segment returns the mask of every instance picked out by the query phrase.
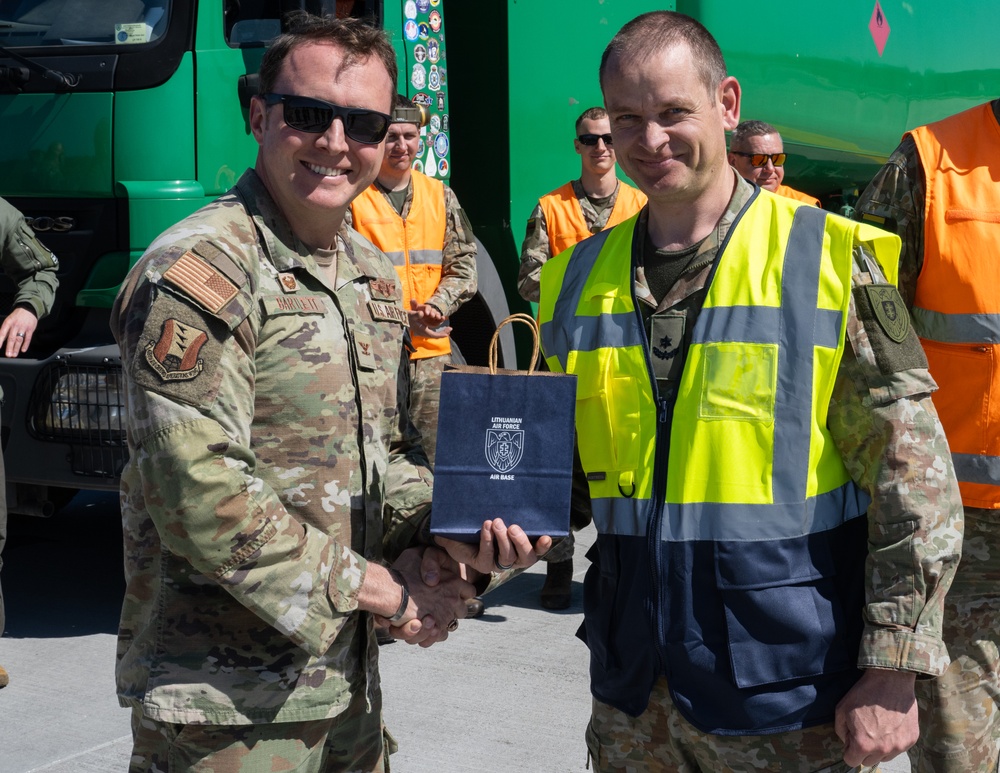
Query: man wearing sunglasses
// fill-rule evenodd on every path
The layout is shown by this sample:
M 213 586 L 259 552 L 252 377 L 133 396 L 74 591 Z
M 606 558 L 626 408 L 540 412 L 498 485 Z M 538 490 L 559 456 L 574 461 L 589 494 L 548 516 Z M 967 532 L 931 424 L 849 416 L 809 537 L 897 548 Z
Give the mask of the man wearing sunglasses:
M 385 771 L 388 751 L 382 721 L 375 622 L 386 621 L 396 636 L 425 646 L 444 640 L 456 627 L 476 589 L 439 548 L 419 546 L 430 501 L 431 474 L 407 413 L 406 313 L 392 262 L 343 222 L 351 202 L 379 173 L 397 78 L 395 53 L 384 33 L 357 20 L 321 19 L 304 14 L 286 19 L 287 31 L 274 40 L 261 61 L 259 94 L 250 102 L 249 125 L 259 145 L 257 160 L 231 191 L 159 236 L 128 276 L 112 312 L 112 326 L 121 348 L 127 393 L 130 458 L 121 478 L 127 588 L 120 626 L 116 675 L 120 702 L 132 710 L 134 743 L 131 771 L 248 770 Z M 531 566 L 536 556 L 524 532 L 496 521 L 484 528 L 481 543 L 463 552 L 477 579 L 490 579 L 493 564 Z
M 940 633 L 944 599 L 961 551 L 961 504 L 944 433 L 930 397 L 935 385 L 894 284 L 900 240 L 883 231 L 768 192 L 748 183 L 727 163 L 726 136 L 739 122 L 741 91 L 710 32 L 689 16 L 662 10 L 638 16 L 619 31 L 605 50 L 599 71 L 618 161 L 649 199 L 639 216 L 579 243 L 542 267 L 539 321 L 549 367 L 577 375 L 577 445 L 597 534 L 585 583 L 583 637 L 590 650 L 592 717 L 585 737 L 596 770 L 671 773 L 726 770 L 825 771 L 840 773 L 893 758 L 917 740 L 915 678 L 942 672 L 949 658 Z
M 544 263 L 583 239 L 626 220 L 640 210 L 646 199 L 644 194 L 617 178 L 615 152 L 606 111 L 601 107 L 590 107 L 576 120 L 574 148 L 581 160 L 581 176 L 542 197 L 529 218 L 522 247 L 518 283 L 518 291 L 526 301 L 539 301 L 539 277 Z M 547 577 L 540 594 L 540 602 L 544 608 L 558 610 L 570 607 L 573 570 L 573 532 L 586 527 L 591 521 L 589 511 L 575 509 L 571 514 L 571 537 L 562 542 L 547 565 Z
M 819 207 L 820 203 L 818 199 L 783 184 L 786 155 L 783 150 L 783 141 L 776 129 L 763 121 L 751 120 L 742 122 L 733 130 L 730 142 L 729 162 L 746 179 L 769 191 Z
M 1000 764 L 1000 596 L 997 578 L 1000 574 L 1000 296 L 996 291 L 1000 244 L 1000 100 L 995 100 L 907 133 L 856 204 L 856 218 L 895 232 L 902 240 L 898 289 L 910 310 L 940 390 L 933 396 L 946 430 L 964 504 L 966 548 L 946 600 L 944 628 L 951 664 L 941 677 L 917 682 L 921 729 L 920 741 L 909 751 L 914 773 L 993 773 Z

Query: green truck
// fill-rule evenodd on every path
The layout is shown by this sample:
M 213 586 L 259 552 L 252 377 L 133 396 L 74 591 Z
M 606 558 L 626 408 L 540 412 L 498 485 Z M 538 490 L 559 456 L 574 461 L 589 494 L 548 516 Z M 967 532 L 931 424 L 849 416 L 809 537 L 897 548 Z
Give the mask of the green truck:
M 633 16 L 656 7 L 695 15 L 715 34 L 744 91 L 743 117 L 764 119 L 782 131 L 787 153 L 786 182 L 820 197 L 828 209 L 845 211 L 907 129 L 993 98 L 1000 92 L 1000 72 L 993 51 L 1000 10 L 994 0 L 962 0 L 946 5 L 895 0 L 853 0 L 816 4 L 777 0 L 757 5 L 711 0 L 652 4 L 629 0 L 0 0 L 0 194 L 26 214 L 39 237 L 60 257 L 60 288 L 54 313 L 41 322 L 29 352 L 18 359 L 0 359 L 1 427 L 11 511 L 48 515 L 76 489 L 115 489 L 126 457 L 120 359 L 108 328 L 109 307 L 128 268 L 163 229 L 228 189 L 257 153 L 247 125 L 247 105 L 264 48 L 291 9 L 363 16 L 386 28 L 395 42 L 400 69 L 399 89 L 426 107 L 430 116 L 419 159 L 423 172 L 449 180 L 469 214 L 480 243 L 481 294 L 453 318 L 457 345 L 470 362 L 483 362 L 495 324 L 510 311 L 526 309 L 514 287 L 523 226 L 538 196 L 579 174 L 579 161 L 572 151 L 573 123 L 583 108 L 602 102 L 596 76 L 600 54 L 614 32 Z M 518 359 L 509 326 L 501 342 L 500 363 L 510 366 Z M 6 312 L 15 288 L 0 277 L 0 311 Z

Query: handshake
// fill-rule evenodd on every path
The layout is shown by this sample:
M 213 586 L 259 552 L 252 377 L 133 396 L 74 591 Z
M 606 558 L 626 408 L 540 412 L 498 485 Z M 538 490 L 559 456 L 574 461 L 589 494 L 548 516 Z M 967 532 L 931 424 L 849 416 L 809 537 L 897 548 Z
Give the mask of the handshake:
M 495 572 L 529 568 L 552 547 L 552 539 L 547 536 L 539 537 L 533 546 L 524 530 L 515 525 L 508 528 L 500 517 L 483 523 L 478 545 L 436 537 L 437 546 L 408 548 L 390 568 L 370 564 L 358 596 L 359 608 L 375 614 L 376 625 L 387 627 L 394 638 L 425 647 L 447 639 L 449 633 L 457 629 L 459 619 L 465 617 L 467 600 L 477 595 L 477 584 Z

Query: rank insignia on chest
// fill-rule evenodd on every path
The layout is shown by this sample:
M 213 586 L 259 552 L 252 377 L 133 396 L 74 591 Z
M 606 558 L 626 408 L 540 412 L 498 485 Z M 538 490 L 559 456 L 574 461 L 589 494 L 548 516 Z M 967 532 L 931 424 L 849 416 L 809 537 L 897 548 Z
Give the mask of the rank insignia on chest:
M 353 338 L 354 338 L 356 358 L 358 367 L 367 370 L 375 370 L 377 364 L 375 358 L 372 344 L 369 336 L 359 332 L 355 332 Z
M 198 356 L 201 349 L 208 339 L 206 332 L 169 317 L 163 323 L 159 341 L 147 343 L 145 354 L 147 362 L 163 381 L 176 381 L 193 379 L 203 371 L 203 362 Z
M 280 273 L 278 276 L 281 287 L 285 292 L 292 293 L 298 291 L 298 283 L 293 273 Z
M 386 279 L 373 279 L 369 281 L 370 292 L 373 298 L 381 300 L 395 300 L 396 294 L 396 286 L 393 281 Z
M 368 308 L 373 320 L 384 321 L 397 322 L 405 327 L 409 327 L 408 315 L 402 308 L 395 303 L 372 300 L 368 302 Z

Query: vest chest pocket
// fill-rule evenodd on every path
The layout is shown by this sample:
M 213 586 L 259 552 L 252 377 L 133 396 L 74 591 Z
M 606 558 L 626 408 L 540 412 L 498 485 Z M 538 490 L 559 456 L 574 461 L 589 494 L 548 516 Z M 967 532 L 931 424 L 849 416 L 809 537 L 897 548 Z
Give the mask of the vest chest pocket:
M 596 379 L 581 379 L 578 387 L 577 404 L 577 425 L 579 429 L 579 448 L 582 466 L 587 473 L 628 471 L 638 469 L 640 453 L 640 411 L 639 386 L 634 378 L 627 376 Z M 607 476 L 607 480 L 617 482 L 617 476 Z
M 766 422 L 773 422 L 778 360 L 778 346 L 774 344 L 730 343 L 713 343 L 701 345 L 704 376 L 699 402 L 699 417 L 705 419 L 721 419 Z

